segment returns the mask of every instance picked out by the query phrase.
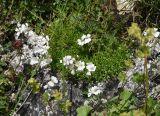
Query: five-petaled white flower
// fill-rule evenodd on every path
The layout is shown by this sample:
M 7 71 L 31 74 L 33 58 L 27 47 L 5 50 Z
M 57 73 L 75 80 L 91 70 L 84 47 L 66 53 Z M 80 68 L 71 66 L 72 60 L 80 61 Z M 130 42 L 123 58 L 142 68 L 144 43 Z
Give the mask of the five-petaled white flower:
M 88 71 L 86 75 L 91 75 L 91 72 L 94 72 L 96 70 L 96 66 L 92 63 L 90 62 L 89 64 L 88 62 L 86 68 Z
M 69 56 L 65 56 L 63 59 L 63 65 L 66 66 L 73 64 L 73 63 L 75 60 L 76 59 L 71 57 L 73 56 L 67 55 Z
M 92 94 L 97 95 L 101 93 L 103 89 L 102 87 L 96 86 L 92 86 L 94 87 L 89 88 L 88 92 L 88 96 L 89 98 Z
M 90 42 L 91 40 L 91 34 L 86 34 L 88 35 L 84 35 L 79 39 L 77 41 L 78 45 L 82 46 Z
M 54 76 L 51 76 L 51 81 L 55 83 L 58 83 L 58 79 Z
M 85 67 L 85 62 L 81 61 L 77 61 L 75 64 L 76 68 L 77 66 L 77 71 L 83 71 Z

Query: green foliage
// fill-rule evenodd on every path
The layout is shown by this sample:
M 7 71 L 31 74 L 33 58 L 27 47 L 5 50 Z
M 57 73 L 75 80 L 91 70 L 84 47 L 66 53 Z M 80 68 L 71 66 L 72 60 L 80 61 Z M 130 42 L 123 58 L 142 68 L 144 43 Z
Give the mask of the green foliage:
M 129 35 L 131 35 L 136 38 L 140 40 L 141 41 L 142 41 L 142 37 L 141 30 L 138 25 L 137 23 L 132 23 L 131 27 L 129 27 L 128 32 Z
M 8 107 L 9 103 L 8 105 L 8 100 L 6 96 L 0 96 L 0 114 L 2 115 L 6 115 L 6 112 L 8 115 L 7 110 L 8 112 Z
M 50 53 L 52 56 L 54 63 L 53 61 L 52 67 L 63 75 L 63 77 L 67 77 L 68 73 L 69 73 L 60 62 L 60 61 L 64 56 L 69 55 L 70 55 L 76 58 L 78 54 L 80 60 L 87 62 L 93 62 L 96 66 L 97 67 L 96 71 L 91 78 L 89 78 L 84 74 L 77 75 L 76 78 L 88 80 L 95 80 L 99 81 L 119 74 L 125 67 L 124 60 L 128 59 L 129 53 L 129 52 L 126 45 L 122 42 L 120 40 L 118 37 L 115 37 L 115 34 L 104 31 L 103 30 L 105 27 L 99 22 L 98 22 L 92 17 L 94 19 L 91 19 L 85 20 L 85 17 L 83 17 L 83 14 L 75 12 L 75 13 L 65 17 L 61 19 L 59 18 L 55 19 L 51 25 L 47 32 L 50 35 L 51 39 L 50 44 L 51 50 L 50 48 Z M 83 34 L 87 34 L 90 33 L 92 37 L 92 41 L 88 44 L 80 47 L 77 43 L 77 41 Z
M 61 100 L 63 96 L 62 92 L 61 92 L 57 90 L 55 90 L 55 91 L 52 96 L 53 96 L 55 100 Z
M 47 106 L 49 98 L 48 92 L 44 92 L 42 96 L 42 97 L 44 104 L 46 104 Z
M 71 108 L 72 103 L 68 100 L 66 100 L 66 101 L 60 104 L 59 107 L 60 107 L 62 111 L 64 111 L 65 114 L 68 113 L 70 106 Z
M 40 84 L 36 79 L 32 78 L 31 77 L 28 81 L 28 83 L 32 88 L 34 93 L 38 93 L 40 90 Z
M 125 65 L 130 68 L 131 68 L 135 65 L 133 65 L 133 61 L 130 59 L 128 59 L 124 61 Z
M 146 114 L 141 110 L 133 110 L 133 111 L 121 113 L 120 116 L 146 116 Z
M 9 113 L 7 113 L 8 111 L 9 104 L 8 100 L 9 100 L 7 96 L 7 92 L 8 92 L 12 83 L 10 81 L 3 73 L 4 73 L 3 70 L 3 68 L 8 64 L 4 63 L 6 62 L 0 61 L 0 114 L 4 115 Z
M 144 81 L 144 74 L 141 74 L 135 73 L 133 76 L 132 80 L 137 83 L 140 84 L 142 84 Z
M 122 33 L 116 33 L 123 31 L 122 27 L 125 28 L 124 23 L 129 21 L 123 21 L 128 18 L 121 19 L 121 17 L 119 22 L 119 15 L 114 12 L 108 12 L 108 10 L 104 11 L 102 6 L 109 7 L 102 2 L 104 1 L 94 0 L 45 0 L 41 1 L 35 0 L 17 0 L 19 1 L 11 0 L 0 0 L 0 13 L 1 17 L 0 22 L 0 36 L 3 31 L 7 32 L 4 38 L 0 37 L 1 42 L 1 38 L 5 39 L 3 48 L 4 46 L 5 51 L 9 51 L 14 48 L 12 48 L 12 42 L 13 37 L 8 36 L 8 33 L 13 33 L 13 25 L 10 25 L 11 21 L 22 22 L 28 22 L 34 27 L 36 31 L 40 32 L 41 30 L 45 30 L 50 37 L 51 38 L 50 45 L 51 46 L 50 53 L 53 59 L 52 68 L 59 73 L 62 77 L 66 77 L 70 76 L 70 72 L 64 68 L 64 66 L 59 62 L 63 57 L 67 55 L 71 55 L 79 60 L 87 62 L 93 62 L 97 68 L 95 74 L 94 72 L 90 78 L 84 74 L 80 73 L 76 74 L 73 78 L 80 79 L 87 81 L 101 81 L 118 75 L 118 79 L 124 83 L 126 79 L 126 75 L 123 73 L 123 69 L 134 66 L 131 60 L 128 60 L 130 54 L 127 45 L 125 44 L 125 40 L 121 40 Z M 28 88 L 25 83 L 27 79 L 24 78 L 22 73 L 16 77 L 14 77 L 14 72 L 10 68 L 11 73 L 8 78 L 4 74 L 4 69 L 6 69 L 7 65 L 5 62 L 0 62 L 0 115 L 8 115 L 9 107 L 8 91 L 11 90 L 12 84 L 11 80 L 16 78 L 15 85 L 19 87 L 16 96 L 17 105 L 22 99 L 20 98 L 25 90 Z M 107 115 L 111 115 L 115 116 L 120 115 L 125 116 L 132 115 L 136 115 L 145 116 L 144 112 L 140 110 L 131 110 L 135 101 L 135 98 L 131 92 L 124 89 L 120 94 L 121 95 L 112 98 L 106 103 Z M 158 19 L 159 9 L 160 2 L 155 0 L 140 0 L 137 9 L 143 19 L 140 21 L 145 20 L 145 25 L 154 25 L 154 23 L 160 24 Z M 145 44 L 153 37 L 152 33 L 153 29 L 149 27 L 146 31 L 148 34 L 144 37 L 138 24 L 134 23 L 128 30 L 129 34 L 135 38 L 137 38 L 140 44 L 137 51 L 138 56 L 143 58 L 150 55 L 150 52 L 148 48 Z M 34 93 L 38 93 L 40 90 L 40 83 L 34 78 L 37 72 L 32 70 L 32 68 L 28 67 L 27 72 L 31 78 L 30 78 L 27 85 L 29 84 L 33 90 Z M 152 115 L 159 116 L 160 114 L 160 103 L 157 101 L 149 98 L 147 103 L 148 109 L 148 113 Z M 89 32 L 92 36 L 92 42 L 82 47 L 77 45 L 77 40 L 84 34 L 88 34 Z M 92 109 L 92 107 L 88 106 L 82 106 L 77 109 L 78 116 L 87 116 Z M 67 113 L 72 103 L 68 100 L 67 100 L 60 104 L 61 110 Z M 146 77 L 146 75 L 135 74 L 133 80 L 138 83 L 142 83 Z M 55 100 L 62 100 L 63 94 L 59 91 L 55 91 L 52 96 Z M 49 95 L 46 91 L 42 96 L 44 103 L 48 104 Z M 103 112 L 95 112 L 94 114 L 99 116 L 104 115 Z M 45 28 L 48 26 L 50 28 Z
M 92 107 L 85 105 L 83 106 L 79 106 L 81 107 L 77 108 L 77 116 L 88 116 L 88 114 L 92 109 Z
M 148 100 L 149 86 L 149 82 L 148 69 L 147 67 L 148 59 L 147 59 L 150 54 L 149 47 L 147 46 L 147 42 L 148 42 L 152 39 L 154 38 L 154 34 L 155 32 L 153 28 L 149 28 L 145 30 L 146 34 L 145 35 L 143 34 L 142 33 L 140 28 L 137 23 L 132 23 L 131 27 L 129 27 L 128 32 L 128 34 L 134 37 L 139 40 L 139 49 L 137 51 L 137 56 L 142 58 L 144 59 L 144 63 L 143 68 L 144 66 L 144 71 L 142 75 L 136 74 L 134 76 L 133 80 L 138 83 L 142 83 L 144 80 L 145 92 L 145 100 L 144 109 L 146 114 L 147 114 L 149 106 L 148 107 L 148 102 L 149 98 Z
M 125 73 L 121 72 L 120 72 L 118 76 L 119 81 L 124 82 L 127 80 L 126 75 Z
M 120 114 L 121 113 L 125 111 L 131 111 L 129 110 L 135 107 L 134 104 L 136 99 L 135 98 L 134 94 L 131 92 L 127 90 L 123 90 L 120 94 L 118 98 L 118 96 L 113 98 L 108 101 L 110 102 L 107 102 L 106 108 L 108 109 L 107 112 L 107 114 L 112 116 L 112 115 L 114 116 L 115 114 L 115 116 Z

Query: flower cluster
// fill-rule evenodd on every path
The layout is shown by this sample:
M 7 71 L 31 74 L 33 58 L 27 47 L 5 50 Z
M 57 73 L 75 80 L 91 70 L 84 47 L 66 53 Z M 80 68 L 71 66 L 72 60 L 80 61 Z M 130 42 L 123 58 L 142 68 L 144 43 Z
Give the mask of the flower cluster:
M 97 95 L 103 92 L 104 86 L 103 88 L 103 84 L 99 83 L 98 84 L 97 86 L 94 86 L 88 89 L 88 97 L 90 97 L 92 95 Z
M 79 39 L 77 41 L 78 45 L 82 46 L 90 42 L 91 40 L 91 34 L 86 34 L 88 35 L 84 35 Z
M 28 24 L 22 24 L 18 23 L 17 26 L 15 36 L 16 41 L 20 41 L 22 42 L 22 46 L 21 50 L 22 50 L 21 54 L 18 54 L 18 51 L 15 51 L 12 53 L 13 55 L 10 61 L 11 66 L 15 69 L 16 72 L 22 72 L 23 70 L 24 64 L 28 64 L 33 66 L 38 64 L 42 68 L 46 66 L 51 63 L 52 60 L 48 54 L 49 44 L 49 38 L 48 36 L 38 35 L 33 31 L 29 29 Z M 23 37 L 20 36 L 23 35 Z
M 76 59 L 69 55 L 65 56 L 62 61 L 61 59 L 60 62 L 60 63 L 64 63 L 63 64 L 67 69 L 71 70 L 71 74 L 73 74 L 74 75 L 76 71 L 79 72 L 85 71 L 84 70 L 86 67 L 87 71 L 86 75 L 91 75 L 91 72 L 95 72 L 96 68 L 96 67 L 92 62 L 88 63 L 84 63 L 86 62 L 79 60 L 78 62 Z
M 57 85 L 58 81 L 56 77 L 55 76 L 51 76 L 50 81 L 48 81 L 46 85 L 43 86 L 44 89 L 48 89 L 54 87 L 56 83 Z

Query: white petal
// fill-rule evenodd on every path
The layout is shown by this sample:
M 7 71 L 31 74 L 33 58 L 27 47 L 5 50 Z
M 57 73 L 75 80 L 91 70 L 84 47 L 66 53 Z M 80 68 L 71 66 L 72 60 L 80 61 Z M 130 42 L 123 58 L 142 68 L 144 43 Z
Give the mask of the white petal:
M 75 74 L 75 70 L 72 70 L 71 73 L 73 76 Z
M 90 38 L 91 36 L 91 34 L 87 34 L 87 37 Z
M 88 97 L 92 96 L 91 95 L 91 93 L 88 93 Z
M 51 81 L 49 81 L 48 84 L 49 87 L 53 87 L 54 85 L 55 84 Z
M 43 86 L 44 89 L 47 89 L 48 87 L 48 85 Z
M 87 39 L 85 38 L 88 36 L 84 35 L 81 37 L 81 40 Z
M 83 46 L 84 44 L 85 43 L 81 40 L 79 39 L 78 40 L 77 39 L 78 45 Z
M 160 32 L 155 32 L 154 34 L 154 38 L 155 36 L 157 38 L 160 34 Z
M 46 66 L 50 64 L 52 61 L 53 60 L 49 58 L 47 59 L 42 60 L 40 64 L 41 68 Z
M 90 76 L 91 74 L 91 72 L 87 72 L 86 75 Z
M 84 43 L 86 44 L 90 42 L 91 40 L 91 38 L 86 38 L 88 39 L 85 39 Z
M 38 63 L 39 61 L 39 59 L 35 57 L 32 57 L 30 60 L 30 65 L 33 65 Z
M 51 76 L 51 79 L 54 83 L 58 83 L 58 81 L 56 77 L 55 76 Z

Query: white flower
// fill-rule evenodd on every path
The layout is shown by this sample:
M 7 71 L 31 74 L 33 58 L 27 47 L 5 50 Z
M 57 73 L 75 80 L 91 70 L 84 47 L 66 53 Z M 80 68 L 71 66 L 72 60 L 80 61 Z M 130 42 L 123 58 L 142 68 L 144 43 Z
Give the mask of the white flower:
M 85 62 L 81 61 L 77 61 L 75 65 L 77 67 L 77 71 L 83 71 L 85 67 Z
M 91 74 L 92 73 L 88 71 L 86 74 L 86 75 L 90 76 Z
M 39 58 L 37 57 L 32 57 L 30 60 L 30 65 L 34 65 L 39 63 Z
M 75 70 L 71 70 L 71 74 L 74 75 L 75 74 Z
M 91 35 L 89 34 L 88 33 L 84 41 L 85 44 L 89 43 L 91 40 Z
M 38 42 L 37 37 L 37 35 L 34 33 L 33 35 L 28 37 L 27 44 L 32 45 L 32 46 L 37 45 L 37 40 Z
M 18 23 L 17 26 L 18 27 L 14 30 L 16 31 L 15 38 L 18 39 L 19 35 L 22 33 L 27 34 L 28 32 L 28 24 L 27 23 L 23 24 Z
M 38 46 L 34 46 L 33 49 L 33 50 L 35 54 L 38 53 L 39 53 L 39 54 L 43 52 L 45 50 L 43 48 Z
M 53 81 L 49 81 L 48 84 L 49 87 L 53 87 L 54 86 L 54 82 Z
M 52 59 L 49 58 L 47 59 L 42 60 L 40 64 L 41 68 L 46 66 L 52 62 Z
M 67 55 L 69 56 L 65 56 L 63 59 L 63 64 L 66 66 L 72 64 L 73 64 L 73 63 L 75 60 L 76 59 L 71 57 L 73 56 Z
M 154 46 L 156 51 L 159 52 L 160 52 L 160 45 L 158 43 Z
M 85 75 L 91 75 L 91 72 L 94 72 L 96 70 L 96 66 L 92 63 L 87 63 L 86 69 L 88 70 L 87 74 Z
M 97 95 L 101 93 L 102 93 L 103 88 L 101 87 L 95 86 L 90 88 L 89 88 L 88 92 L 88 96 L 89 98 L 92 94 Z
M 78 45 L 83 46 L 85 44 L 89 43 L 91 40 L 91 34 L 86 34 L 88 35 L 84 35 L 79 39 L 77 41 Z
M 24 68 L 22 60 L 23 58 L 23 56 L 17 56 L 13 58 L 10 62 L 11 65 L 17 73 L 18 73 L 22 72 Z M 15 55 L 14 53 L 13 55 Z
M 90 42 L 91 40 L 91 38 L 88 38 L 84 40 L 85 45 L 86 44 Z
M 79 39 L 77 40 L 78 44 L 78 45 L 83 46 L 85 44 L 83 40 Z
M 28 29 L 28 24 L 26 23 L 27 24 L 22 24 L 20 28 L 19 29 L 22 34 L 22 32 L 26 33 Z
M 147 36 L 147 32 L 145 30 L 143 33 L 144 36 Z
M 18 73 L 19 73 L 23 71 L 24 67 L 23 65 L 18 65 L 18 67 L 14 70 Z
M 157 37 L 160 35 L 160 31 L 159 33 L 157 28 L 154 28 L 154 34 L 153 32 L 154 37 L 158 38 Z
M 49 37 L 47 36 L 41 35 L 37 35 L 36 33 L 29 29 L 28 25 L 27 23 L 23 24 L 18 23 L 17 26 L 18 27 L 14 30 L 16 31 L 15 35 L 15 39 L 19 39 L 20 34 L 23 33 L 24 37 L 20 38 L 26 44 L 23 44 L 22 50 L 22 54 L 21 56 L 17 56 L 17 52 L 15 51 L 11 52 L 10 56 L 13 58 L 10 61 L 11 66 L 13 67 L 16 72 L 18 72 L 23 71 L 24 65 L 24 64 L 28 64 L 33 65 L 40 64 L 41 68 L 46 66 L 51 63 L 52 60 L 48 54 L 49 44 Z
M 44 89 L 47 89 L 48 87 L 48 85 L 43 86 Z
M 93 94 L 90 93 L 88 93 L 88 97 L 89 97 Z
M 85 40 L 87 36 L 83 34 L 81 38 L 81 40 Z
M 35 32 L 34 33 L 31 29 L 28 33 L 28 37 L 32 37 L 36 35 Z
M 92 63 L 87 63 L 86 69 L 87 67 L 88 71 L 93 72 L 96 70 L 96 66 Z
M 51 76 L 51 81 L 55 83 L 58 83 L 58 81 L 56 77 L 55 76 Z
M 60 63 L 63 63 L 62 59 L 61 61 L 60 59 Z

